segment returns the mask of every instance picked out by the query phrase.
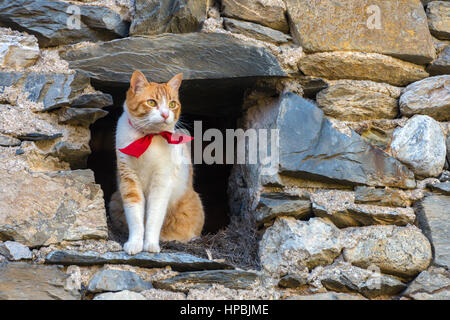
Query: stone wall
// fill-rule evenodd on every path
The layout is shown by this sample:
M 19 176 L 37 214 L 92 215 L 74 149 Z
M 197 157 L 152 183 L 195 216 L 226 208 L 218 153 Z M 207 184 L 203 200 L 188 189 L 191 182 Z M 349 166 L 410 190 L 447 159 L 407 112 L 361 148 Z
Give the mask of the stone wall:
M 0 0 L 0 257 L 0 299 L 409 299 L 449 299 L 450 131 L 450 1 L 412 1 L 348 0 L 343 7 L 332 1 L 276 0 L 169 0 L 93 0 L 67 1 L 45 0 Z M 109 114 L 105 108 L 118 104 L 111 95 L 98 90 L 123 92 L 134 69 L 141 69 L 151 81 L 163 82 L 183 71 L 183 111 L 193 115 L 238 117 L 237 128 L 278 129 L 278 164 L 268 175 L 262 165 L 234 165 L 229 180 L 230 227 L 214 235 L 207 235 L 190 245 L 164 244 L 162 254 L 125 255 L 109 226 L 127 227 L 121 220 L 120 200 L 105 204 L 103 192 L 86 163 L 90 154 L 91 124 Z

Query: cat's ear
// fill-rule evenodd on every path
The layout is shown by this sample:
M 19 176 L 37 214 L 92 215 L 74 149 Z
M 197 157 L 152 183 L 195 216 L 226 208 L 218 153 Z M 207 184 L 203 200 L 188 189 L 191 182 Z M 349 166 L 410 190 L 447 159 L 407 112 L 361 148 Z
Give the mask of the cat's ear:
M 175 75 L 167 84 L 171 87 L 176 90 L 178 90 L 181 85 L 181 84 L 183 77 L 183 73 L 178 73 L 180 74 Z
M 133 72 L 130 83 L 130 86 L 134 94 L 136 94 L 143 90 L 148 83 L 148 82 L 144 74 L 138 70 L 137 70 Z

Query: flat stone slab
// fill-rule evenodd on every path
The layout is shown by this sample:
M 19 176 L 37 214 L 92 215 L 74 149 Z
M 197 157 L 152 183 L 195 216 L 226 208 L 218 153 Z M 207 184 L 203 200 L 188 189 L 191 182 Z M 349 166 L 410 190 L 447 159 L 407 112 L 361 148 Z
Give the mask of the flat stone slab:
M 174 271 L 192 271 L 205 270 L 228 269 L 234 269 L 230 264 L 208 260 L 184 253 L 157 253 L 157 254 L 142 252 L 133 256 L 128 255 L 124 252 L 107 252 L 103 254 L 99 254 L 93 251 L 79 252 L 71 250 L 54 251 L 48 254 L 45 260 L 46 264 L 73 265 L 88 266 L 92 265 L 115 264 L 125 264 L 148 268 L 161 268 L 169 265 Z
M 260 201 L 255 210 L 257 223 L 262 224 L 274 219 L 279 216 L 292 216 L 298 219 L 304 219 L 312 215 L 311 205 L 311 201 L 302 199 L 297 196 L 291 196 L 280 193 L 266 193 L 261 195 Z
M 434 191 L 448 196 L 450 196 L 450 181 L 440 183 L 427 185 Z
M 178 291 L 187 292 L 191 289 L 202 289 L 214 284 L 218 284 L 233 289 L 251 289 L 261 281 L 260 277 L 257 273 L 237 270 L 214 270 L 212 271 L 208 271 L 188 272 L 182 273 L 174 277 L 163 280 L 152 282 L 155 288 L 173 291 Z
M 388 186 L 404 188 L 413 188 L 415 184 L 413 173 L 398 161 L 382 151 L 366 143 L 362 137 L 353 132 L 348 136 L 338 131 L 324 115 L 323 111 L 310 102 L 292 93 L 284 93 L 280 98 L 276 106 L 277 115 L 273 125 L 280 130 L 280 140 L 279 153 L 280 163 L 279 174 L 299 178 L 308 178 L 313 177 L 322 181 L 335 183 L 364 184 L 370 186 Z
M 0 263 L 0 300 L 80 300 L 81 296 L 78 290 L 72 289 L 66 285 L 70 276 L 64 272 L 60 266 L 47 266 L 23 263 Z
M 126 290 L 137 292 L 139 292 L 153 288 L 150 282 L 145 281 L 139 276 L 135 273 L 131 271 L 113 270 L 103 270 L 96 273 L 91 279 L 87 287 L 87 291 L 96 293 L 101 292 L 116 292 Z
M 117 38 L 127 36 L 129 27 L 127 22 L 123 21 L 118 13 L 108 8 L 100 6 L 80 5 L 74 6 L 66 1 L 32 0 L 0 0 L 0 23 L 5 26 L 24 31 L 37 37 L 41 46 L 48 47 L 76 43 L 84 41 L 103 41 Z M 76 24 L 76 15 L 79 14 L 79 29 Z
M 263 48 L 254 46 L 225 34 L 187 33 L 189 34 L 165 34 L 148 37 L 133 37 L 105 42 L 96 43 L 82 48 L 69 50 L 61 56 L 68 61 L 70 68 L 84 71 L 94 80 L 111 85 L 128 86 L 133 71 L 137 69 L 141 71 L 153 82 L 165 82 L 172 78 L 174 74 L 183 72 L 183 80 L 221 79 L 268 76 L 285 76 L 275 57 Z
M 423 232 L 432 244 L 433 250 L 433 264 L 440 266 L 447 268 L 450 268 L 450 213 L 449 209 L 450 205 L 450 197 L 443 195 L 434 195 L 424 198 L 417 206 L 417 217 L 419 225 Z
M 29 251 L 29 248 L 25 246 L 20 243 L 12 241 L 7 241 L 3 243 L 0 243 L 0 255 L 4 256 L 8 259 L 12 261 L 24 260 L 28 260 L 32 259 L 32 253 L 30 249 Z

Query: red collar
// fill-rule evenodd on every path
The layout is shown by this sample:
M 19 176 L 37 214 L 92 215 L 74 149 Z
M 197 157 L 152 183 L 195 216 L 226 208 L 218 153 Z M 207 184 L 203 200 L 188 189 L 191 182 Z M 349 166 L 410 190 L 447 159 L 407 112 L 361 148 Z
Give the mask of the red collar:
M 172 133 L 168 131 L 164 131 L 159 133 L 149 134 L 133 142 L 125 148 L 119 149 L 119 151 L 125 154 L 138 158 L 147 150 L 151 143 L 154 136 L 159 135 L 163 137 L 169 144 L 177 144 L 186 143 L 191 141 L 195 138 L 183 134 L 177 133 Z M 133 127 L 129 119 L 128 121 L 132 127 Z

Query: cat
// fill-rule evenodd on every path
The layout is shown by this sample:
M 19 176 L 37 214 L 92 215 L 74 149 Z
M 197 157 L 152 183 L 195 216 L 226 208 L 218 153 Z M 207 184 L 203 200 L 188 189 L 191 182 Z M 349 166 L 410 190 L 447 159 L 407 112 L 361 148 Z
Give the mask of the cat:
M 160 252 L 159 240 L 170 241 L 174 240 L 185 242 L 200 236 L 204 223 L 204 211 L 199 195 L 193 190 L 193 169 L 190 161 L 179 157 L 190 157 L 186 144 L 170 144 L 180 142 L 180 138 L 171 136 L 179 119 L 181 110 L 179 91 L 183 75 L 179 73 L 166 83 L 148 82 L 144 74 L 137 70 L 132 75 L 124 106 L 124 111 L 118 121 L 116 135 L 116 148 L 119 191 L 121 195 L 129 231 L 129 237 L 123 248 L 126 253 L 133 255 L 143 251 L 156 253 Z M 141 145 L 143 140 L 151 142 L 147 149 Z M 156 134 L 152 137 L 148 138 L 150 134 Z

